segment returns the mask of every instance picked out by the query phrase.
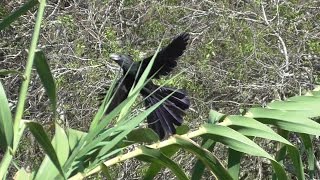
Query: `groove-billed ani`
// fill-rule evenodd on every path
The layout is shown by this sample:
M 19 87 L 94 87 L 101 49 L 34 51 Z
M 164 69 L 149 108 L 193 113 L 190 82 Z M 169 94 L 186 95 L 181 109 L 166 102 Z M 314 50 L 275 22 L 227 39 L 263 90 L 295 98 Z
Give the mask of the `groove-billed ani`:
M 147 117 L 148 125 L 151 128 L 159 135 L 161 139 L 162 139 L 176 133 L 175 125 L 180 126 L 183 121 L 182 115 L 183 116 L 190 105 L 189 99 L 185 93 L 181 90 L 178 90 L 174 88 L 164 87 L 159 88 L 159 86 L 152 83 L 150 80 L 143 88 L 140 93 L 145 99 L 144 103 L 146 107 L 152 106 L 170 94 L 173 93 L 168 99 Z M 123 68 L 123 75 L 117 82 L 116 91 L 113 99 L 109 107 L 106 112 L 107 113 L 111 112 L 116 106 L 126 99 L 131 88 L 139 79 L 153 56 L 146 58 L 141 61 L 135 62 L 129 56 L 112 54 L 110 57 Z M 173 40 L 170 44 L 159 51 L 154 61 L 154 63 L 149 73 L 148 78 L 152 77 L 157 79 L 162 75 L 168 75 L 177 64 L 177 60 L 183 53 L 188 43 L 189 37 L 189 33 L 182 33 Z

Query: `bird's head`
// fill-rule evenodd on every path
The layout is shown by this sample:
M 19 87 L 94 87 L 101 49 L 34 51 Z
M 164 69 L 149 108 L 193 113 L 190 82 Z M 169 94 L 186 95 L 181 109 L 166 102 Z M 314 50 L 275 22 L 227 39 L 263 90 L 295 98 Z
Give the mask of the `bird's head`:
M 111 54 L 110 57 L 111 59 L 121 66 L 121 67 L 126 73 L 129 70 L 133 63 L 133 61 L 131 57 L 126 55 Z

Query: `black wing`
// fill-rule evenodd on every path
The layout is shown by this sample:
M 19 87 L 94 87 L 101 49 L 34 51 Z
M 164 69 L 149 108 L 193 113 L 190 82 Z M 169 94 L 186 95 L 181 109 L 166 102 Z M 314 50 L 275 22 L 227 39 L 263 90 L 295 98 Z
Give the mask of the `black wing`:
M 187 44 L 188 46 L 189 34 L 187 33 L 182 33 L 173 40 L 169 45 L 165 47 L 160 51 L 158 53 L 156 57 L 152 68 L 149 74 L 149 78 L 150 77 L 154 74 L 154 78 L 159 78 L 161 74 L 162 75 L 168 75 L 173 69 L 177 64 L 177 60 L 183 53 L 186 48 Z M 147 67 L 148 64 L 151 60 L 153 56 L 149 56 L 151 57 L 145 58 L 142 62 L 141 60 L 143 69 Z
M 129 91 L 126 87 L 123 80 L 124 80 L 124 77 L 123 77 L 118 80 L 116 85 L 114 89 L 112 94 L 113 96 L 110 104 L 106 111 L 106 114 L 110 113 L 114 108 L 115 108 L 123 101 L 127 98 Z

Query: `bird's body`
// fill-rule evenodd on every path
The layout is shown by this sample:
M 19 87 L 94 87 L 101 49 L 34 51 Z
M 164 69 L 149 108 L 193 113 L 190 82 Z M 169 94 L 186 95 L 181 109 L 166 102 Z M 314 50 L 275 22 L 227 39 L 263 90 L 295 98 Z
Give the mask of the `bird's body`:
M 151 81 L 149 81 L 142 89 L 140 93 L 145 99 L 145 106 L 148 107 L 153 105 L 172 93 L 173 93 L 166 101 L 147 117 L 148 125 L 151 128 L 159 135 L 161 139 L 170 135 L 175 134 L 175 125 L 179 126 L 183 121 L 182 117 L 190 105 L 189 99 L 183 91 L 167 87 L 162 87 L 160 88 Z M 124 100 L 126 99 L 131 88 L 140 78 L 146 67 L 147 67 L 153 56 L 148 57 L 141 61 L 134 62 L 129 56 L 112 54 L 110 57 L 122 67 L 123 71 L 123 76 L 118 81 L 114 97 L 106 112 L 108 113 Z M 161 75 L 168 75 L 177 64 L 177 60 L 183 53 L 188 43 L 189 36 L 187 33 L 183 33 L 178 36 L 167 46 L 160 51 L 155 58 L 154 63 L 149 73 L 148 78 L 160 78 Z

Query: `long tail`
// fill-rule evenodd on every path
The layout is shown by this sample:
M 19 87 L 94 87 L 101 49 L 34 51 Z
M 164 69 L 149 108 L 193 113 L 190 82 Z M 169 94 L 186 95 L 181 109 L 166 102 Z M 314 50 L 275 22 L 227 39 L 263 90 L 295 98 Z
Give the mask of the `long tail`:
M 187 96 L 182 90 L 178 90 L 173 88 L 166 87 L 162 87 L 155 91 L 159 87 L 153 84 L 147 88 L 149 92 L 145 94 L 141 93 L 146 97 L 147 94 L 150 94 L 150 89 L 152 93 L 154 90 L 155 92 L 145 99 L 145 103 L 146 107 L 150 107 L 160 101 L 167 96 L 173 93 L 168 99 L 147 117 L 148 127 L 152 128 L 160 137 L 161 139 L 166 138 L 171 135 L 177 133 L 174 125 L 179 126 L 183 123 L 183 116 L 185 115 L 185 111 L 189 108 L 190 104 L 189 98 Z

